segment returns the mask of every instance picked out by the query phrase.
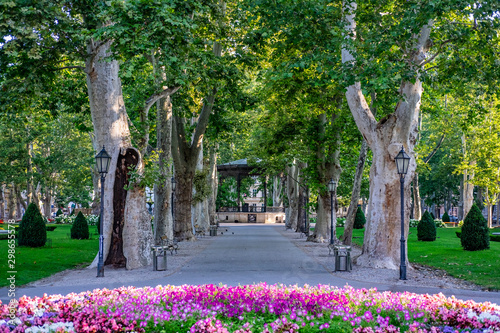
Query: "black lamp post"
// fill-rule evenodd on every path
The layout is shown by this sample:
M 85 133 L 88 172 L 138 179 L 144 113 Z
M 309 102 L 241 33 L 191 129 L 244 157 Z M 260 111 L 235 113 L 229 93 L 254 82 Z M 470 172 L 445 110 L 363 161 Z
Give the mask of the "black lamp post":
M 332 178 L 328 184 L 328 188 L 331 195 L 331 232 L 330 245 L 333 245 L 334 243 L 333 218 L 333 214 L 334 204 L 333 197 L 336 186 L 336 183 Z
M 103 223 L 104 217 L 103 213 L 104 207 L 104 189 L 105 177 L 109 169 L 111 158 L 112 157 L 108 154 L 103 146 L 102 150 L 95 156 L 96 163 L 97 169 L 101 176 L 101 203 L 100 210 L 99 247 L 99 254 L 97 272 L 97 277 L 104 277 L 104 270 L 103 253 L 104 255 L 103 246 Z
M 397 167 L 397 171 L 400 176 L 400 180 L 401 204 L 401 247 L 400 252 L 401 250 L 400 277 L 401 280 L 406 280 L 406 257 L 405 252 L 404 217 L 404 178 L 408 170 L 410 158 L 405 152 L 403 146 L 401 150 L 395 158 L 396 165 Z
M 175 177 L 172 177 L 171 180 L 172 191 L 171 194 L 171 205 L 172 221 L 172 225 L 174 237 L 175 237 L 175 223 L 174 204 L 174 195 L 176 188 L 176 184 Z

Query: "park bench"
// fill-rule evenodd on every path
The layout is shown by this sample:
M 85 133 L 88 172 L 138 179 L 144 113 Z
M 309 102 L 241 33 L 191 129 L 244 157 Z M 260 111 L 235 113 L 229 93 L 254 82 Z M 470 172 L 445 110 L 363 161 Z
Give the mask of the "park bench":
M 204 237 L 206 235 L 206 231 L 201 227 L 197 225 L 195 225 L 195 236 L 198 237 Z
M 167 250 L 170 251 L 171 255 L 173 255 L 174 250 L 176 255 L 177 254 L 178 248 L 178 244 L 176 240 L 172 240 L 167 238 L 167 236 L 161 236 L 162 246 L 166 247 Z

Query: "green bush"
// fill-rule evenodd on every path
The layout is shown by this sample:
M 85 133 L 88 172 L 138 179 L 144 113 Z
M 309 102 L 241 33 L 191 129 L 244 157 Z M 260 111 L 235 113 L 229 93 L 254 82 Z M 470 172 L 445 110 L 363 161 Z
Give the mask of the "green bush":
M 37 206 L 32 202 L 28 207 L 23 217 L 19 226 L 18 233 L 18 246 L 40 247 L 44 246 L 46 242 L 47 238 L 47 232 L 45 223 L 39 210 Z
M 346 218 L 342 217 L 337 217 L 337 221 L 336 226 L 339 227 L 344 227 L 345 225 Z
M 445 212 L 442 217 L 442 222 L 450 222 L 450 218 L 447 212 Z
M 55 216 L 58 217 L 58 216 L 63 215 L 63 213 L 61 209 L 59 208 L 56 213 Z
M 433 220 L 435 220 L 436 219 L 433 213 L 431 211 L 430 214 Z
M 423 241 L 434 241 L 436 238 L 436 226 L 434 220 L 431 215 L 428 211 L 425 211 L 417 227 L 417 236 L 418 240 Z
M 461 244 L 464 250 L 471 251 L 475 251 L 480 250 L 489 249 L 489 245 L 490 239 L 489 231 L 486 220 L 477 206 L 474 204 L 465 218 L 461 231 Z
M 86 219 L 83 214 L 79 212 L 72 226 L 71 231 L 71 238 L 74 239 L 89 239 L 89 230 L 88 225 Z
M 361 208 L 359 206 L 356 211 L 355 219 L 354 221 L 353 228 L 356 229 L 363 229 L 366 222 L 366 219 L 364 214 Z

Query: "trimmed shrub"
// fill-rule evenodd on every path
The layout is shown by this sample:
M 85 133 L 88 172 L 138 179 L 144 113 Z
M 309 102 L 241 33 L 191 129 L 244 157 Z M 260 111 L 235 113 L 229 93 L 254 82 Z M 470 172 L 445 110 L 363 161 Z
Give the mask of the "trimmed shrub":
M 63 215 L 63 213 L 61 209 L 59 208 L 56 213 L 55 216 L 58 217 L 58 216 Z
M 471 251 L 475 251 L 480 250 L 489 249 L 490 237 L 486 219 L 483 216 L 479 208 L 474 204 L 465 218 L 461 231 L 461 244 L 464 250 Z
M 442 222 L 450 222 L 450 218 L 447 212 L 445 212 L 442 216 Z
M 423 241 L 434 241 L 436 238 L 436 226 L 434 220 L 431 215 L 428 211 L 425 211 L 418 225 L 417 226 L 417 236 L 418 240 Z
M 354 221 L 353 228 L 356 229 L 363 229 L 366 222 L 366 219 L 364 214 L 361 208 L 359 206 L 356 211 L 355 219 Z
M 88 225 L 86 219 L 83 214 L 79 212 L 72 226 L 71 231 L 71 238 L 74 239 L 89 239 L 89 230 Z
M 46 226 L 44 222 L 43 218 L 37 206 L 32 202 L 28 207 L 22 219 L 18 229 L 18 246 L 40 247 L 44 246 L 46 242 L 47 238 L 47 233 Z
M 435 220 L 436 219 L 433 213 L 431 211 L 430 214 L 433 220 Z

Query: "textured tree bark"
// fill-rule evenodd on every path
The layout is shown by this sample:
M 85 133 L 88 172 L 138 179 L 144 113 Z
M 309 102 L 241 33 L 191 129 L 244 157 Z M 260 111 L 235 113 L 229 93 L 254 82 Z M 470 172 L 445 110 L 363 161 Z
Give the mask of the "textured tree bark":
M 286 167 L 287 174 L 286 187 L 288 202 L 288 206 L 286 218 L 286 225 L 290 228 L 295 230 L 297 228 L 298 218 L 298 190 L 299 186 L 298 183 L 298 179 L 299 169 L 295 161 L 294 161 L 292 165 Z
M 416 164 L 413 152 L 418 130 L 418 118 L 422 92 L 421 83 L 417 77 L 415 83 L 403 81 L 400 90 L 402 98 L 396 107 L 394 112 L 377 122 L 366 101 L 359 82 L 347 87 L 346 98 L 358 128 L 366 140 L 373 153 L 373 161 L 370 173 L 370 195 L 368 205 L 367 225 L 365 233 L 362 255 L 356 259 L 359 264 L 374 267 L 383 268 L 398 269 L 400 260 L 400 226 L 401 220 L 400 183 L 395 164 L 394 158 L 403 146 L 411 159 L 404 187 L 405 198 L 409 199 L 410 189 L 410 184 L 416 168 Z M 414 44 L 414 52 L 412 61 L 425 58 L 425 53 L 430 45 L 429 38 L 432 22 L 428 23 L 421 30 Z M 409 200 L 404 200 L 404 236 L 407 240 L 409 222 Z M 354 32 L 356 26 L 354 12 L 349 12 L 346 16 L 349 31 Z M 342 62 L 355 62 L 354 57 L 347 48 L 342 48 Z M 351 1 L 348 7 L 355 9 L 357 4 Z
M 5 186 L 5 190 L 4 194 L 6 199 L 7 217 L 7 219 L 15 219 L 16 217 L 17 203 L 17 199 L 15 195 L 15 191 L 13 190 L 14 186 L 13 184 L 8 184 Z
M 366 140 L 362 139 L 362 143 L 360 149 L 356 170 L 354 181 L 352 194 L 350 204 L 348 210 L 344 228 L 344 233 L 341 240 L 344 244 L 348 245 L 352 245 L 352 235 L 354 222 L 356 213 L 358 208 L 358 204 L 360 193 L 363 173 L 365 165 L 368 146 Z
M 328 154 L 326 151 L 325 132 L 327 124 L 326 119 L 326 114 L 323 113 L 318 116 L 318 143 L 316 154 L 318 178 L 319 184 L 327 184 L 332 179 L 338 184 L 341 172 L 339 156 L 340 152 L 341 136 L 342 126 L 339 126 L 337 114 L 332 116 L 331 123 L 334 130 L 334 143 L 330 145 Z M 323 242 L 330 239 L 331 235 L 331 216 L 333 210 L 334 243 L 336 240 L 336 208 L 331 209 L 331 200 L 329 192 L 322 190 L 318 195 L 318 205 L 316 225 L 313 233 L 308 240 L 318 242 Z
M 413 218 L 417 220 L 420 220 L 422 215 L 421 210 L 421 199 L 419 189 L 419 181 L 418 174 L 416 171 L 413 180 L 413 205 L 414 203 L 413 210 Z
M 107 59 L 110 43 L 91 40 L 87 45 L 87 49 L 89 56 L 86 61 L 87 86 L 95 139 L 93 143 L 97 153 L 104 146 L 111 157 L 110 168 L 106 178 L 104 192 L 103 232 L 104 238 L 104 256 L 106 264 L 111 264 L 117 266 L 125 266 L 129 269 L 151 263 L 151 256 L 149 252 L 152 236 L 151 227 L 145 229 L 144 225 L 150 225 L 150 220 L 145 213 L 146 209 L 144 191 L 134 186 L 127 191 L 119 184 L 126 184 L 129 176 L 128 165 L 139 165 L 138 172 L 142 172 L 141 154 L 131 146 L 129 129 L 121 87 L 121 82 L 118 75 L 119 67 L 117 60 Z M 141 234 L 136 237 L 130 237 L 125 244 L 122 239 L 125 228 L 129 234 L 133 230 L 141 230 Z M 138 249 L 148 249 L 148 253 L 133 253 Z M 90 267 L 97 267 L 97 255 Z M 115 177 L 119 177 L 116 184 Z M 135 209 L 129 209 L 129 205 Z
M 282 203 L 282 196 L 281 198 L 282 192 L 282 180 L 281 176 L 277 175 L 273 177 L 273 207 L 280 207 Z
M 218 145 L 217 145 L 210 147 L 209 152 L 210 156 L 209 157 L 209 170 L 208 179 L 209 185 L 211 189 L 209 198 L 208 199 L 208 203 L 209 225 L 217 225 L 216 201 L 218 188 L 217 163 L 217 155 Z
M 300 232 L 305 231 L 305 223 L 306 213 L 305 206 L 306 204 L 305 187 L 301 185 L 299 185 L 298 190 L 298 204 L 297 225 L 295 229 L 295 232 Z
M 171 165 L 172 161 L 171 156 L 172 119 L 172 109 L 171 96 L 167 97 L 158 101 L 157 106 L 157 150 L 159 158 L 159 166 L 160 176 L 154 187 L 154 230 L 155 244 L 159 245 L 162 241 L 162 237 L 166 236 L 168 239 L 173 240 L 173 226 L 172 207 L 171 196 L 172 198 Z
M 192 212 L 191 218 L 192 220 L 192 225 L 197 227 L 205 232 L 207 232 L 209 228 L 208 205 L 208 198 L 205 198 L 200 202 L 195 203 L 191 208 Z M 199 150 L 199 154 L 196 165 L 196 171 L 202 172 L 204 168 L 203 145 L 203 141 L 201 144 L 201 149 Z M 193 195 L 196 195 L 196 190 L 197 189 L 193 188 Z M 208 182 L 208 178 L 206 181 Z

